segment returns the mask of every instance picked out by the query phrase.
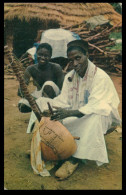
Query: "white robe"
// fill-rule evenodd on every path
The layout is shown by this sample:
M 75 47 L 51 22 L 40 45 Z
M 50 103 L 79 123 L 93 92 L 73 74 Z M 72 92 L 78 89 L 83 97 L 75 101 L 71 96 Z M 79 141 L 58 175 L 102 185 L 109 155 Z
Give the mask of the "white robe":
M 60 95 L 53 99 L 45 98 L 40 98 L 36 101 L 42 111 L 48 109 L 47 102 L 50 102 L 51 106 L 57 106 L 75 110 L 75 109 L 79 109 L 78 110 L 85 115 L 81 118 L 73 117 L 69 117 L 61 121 L 71 133 L 74 136 L 79 136 L 81 140 L 76 140 L 77 146 L 77 150 L 73 156 L 77 158 L 82 159 L 95 160 L 98 166 L 104 163 L 108 163 L 108 156 L 105 142 L 104 135 L 114 122 L 115 125 L 121 125 L 121 120 L 118 111 L 119 100 L 118 95 L 112 81 L 108 75 L 102 70 L 94 65 L 92 62 L 88 60 L 88 67 L 85 75 L 83 78 L 79 77 L 77 73 L 73 70 L 66 75 L 65 78 L 62 90 Z M 27 133 L 30 133 L 32 124 L 36 121 L 36 117 L 33 112 L 32 112 L 27 131 Z M 68 77 L 72 76 L 74 74 L 72 82 L 68 82 Z

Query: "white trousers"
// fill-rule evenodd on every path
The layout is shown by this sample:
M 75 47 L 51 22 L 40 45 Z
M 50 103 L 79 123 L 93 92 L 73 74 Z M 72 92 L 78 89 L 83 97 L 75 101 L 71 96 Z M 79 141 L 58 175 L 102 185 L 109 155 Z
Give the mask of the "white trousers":
M 92 160 L 96 161 L 97 165 L 99 166 L 103 164 L 104 163 L 108 163 L 108 156 L 105 142 L 104 135 L 111 126 L 113 121 L 112 114 L 108 116 L 99 115 L 94 113 L 93 114 L 87 115 L 84 116 L 80 118 L 74 117 L 69 117 L 61 121 L 64 125 L 70 132 L 73 136 L 79 136 L 81 140 L 76 140 L 77 145 L 77 149 L 73 156 L 74 157 L 81 159 L 85 159 Z M 56 102 L 49 98 L 40 98 L 36 101 L 39 106 L 42 112 L 46 109 L 48 109 L 47 102 L 50 102 L 50 105 L 56 105 Z M 36 115 L 32 112 L 28 126 L 27 130 L 27 134 L 31 132 L 31 128 L 33 124 L 36 120 Z M 57 105 L 57 106 L 61 106 L 59 105 Z
M 68 129 L 73 136 L 77 136 L 80 137 L 80 140 L 76 140 L 77 145 L 77 149 L 73 156 L 79 159 L 85 159 L 92 160 L 96 161 L 97 165 L 101 165 L 104 163 L 108 163 L 108 156 L 105 142 L 104 135 L 111 126 L 112 122 L 112 120 L 110 116 L 108 117 L 95 114 L 91 114 L 89 115 L 85 115 L 85 116 L 80 118 L 70 117 L 64 120 L 63 121 L 64 126 Z
M 36 88 L 35 91 L 30 94 L 34 97 L 37 98 L 38 98 L 42 96 L 42 94 L 43 90 L 46 85 L 50 85 L 53 89 L 55 92 L 57 97 L 60 93 L 60 90 L 56 84 L 52 81 L 47 81 L 43 84 L 42 88 L 38 91 Z M 30 105 L 28 101 L 24 98 L 21 98 L 18 103 L 22 103 L 28 106 L 29 108 L 30 106 Z

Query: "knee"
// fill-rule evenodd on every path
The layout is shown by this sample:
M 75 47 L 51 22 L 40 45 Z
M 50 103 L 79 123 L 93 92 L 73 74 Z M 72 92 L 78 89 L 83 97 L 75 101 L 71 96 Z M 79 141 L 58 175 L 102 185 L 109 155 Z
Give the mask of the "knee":
M 22 113 L 28 113 L 32 111 L 32 109 L 26 105 L 22 103 L 19 103 L 18 106 L 19 111 Z
M 44 97 L 48 97 L 52 99 L 57 96 L 56 95 L 56 94 L 53 88 L 51 88 L 53 87 L 49 85 L 45 85 L 42 92 L 42 96 Z

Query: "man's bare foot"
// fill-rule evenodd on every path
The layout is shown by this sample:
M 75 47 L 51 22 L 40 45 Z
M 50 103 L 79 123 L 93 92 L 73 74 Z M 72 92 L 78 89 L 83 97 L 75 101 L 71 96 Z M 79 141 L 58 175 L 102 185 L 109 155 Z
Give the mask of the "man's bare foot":
M 73 175 L 71 174 L 75 171 L 79 164 L 79 162 L 76 162 L 76 163 L 69 160 L 70 161 L 65 161 L 59 169 L 55 172 L 55 176 L 56 176 L 58 180 L 63 180 L 67 178 L 71 175 Z

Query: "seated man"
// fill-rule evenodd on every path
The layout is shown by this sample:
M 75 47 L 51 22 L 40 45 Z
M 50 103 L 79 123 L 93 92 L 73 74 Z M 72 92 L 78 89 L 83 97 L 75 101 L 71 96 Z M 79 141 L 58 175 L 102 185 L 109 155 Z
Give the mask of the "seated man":
M 49 62 L 51 58 L 52 52 L 52 47 L 47 43 L 43 43 L 39 45 L 37 49 L 37 59 L 38 63 L 27 67 L 27 68 L 24 74 L 24 78 L 27 85 L 29 84 L 31 76 L 33 78 L 33 82 L 34 84 L 37 88 L 32 94 L 32 95 L 35 99 L 42 96 L 52 98 L 57 97 L 55 96 L 59 95 L 60 91 L 61 90 L 64 78 L 64 74 L 60 65 L 55 63 Z M 27 100 L 23 98 L 23 99 L 20 100 L 18 106 L 20 111 L 25 113 L 26 112 L 31 112 L 31 109 L 29 104 Z M 18 94 L 19 96 L 24 97 L 22 92 L 20 88 L 19 87 Z
M 88 58 L 88 43 L 82 40 L 76 40 L 69 43 L 67 51 L 68 59 L 73 68 L 65 77 L 62 89 L 61 94 L 53 99 L 46 98 L 38 98 L 37 102 L 42 112 L 48 109 L 47 102 L 50 102 L 50 105 L 56 109 L 52 112 L 55 113 L 51 116 L 51 120 L 61 120 L 64 125 L 70 132 L 74 136 L 79 136 L 81 140 L 76 140 L 77 146 L 77 151 L 73 154 L 71 159 L 69 159 L 56 171 L 55 175 L 59 178 L 64 179 L 71 175 L 78 165 L 80 159 L 82 160 L 86 159 L 96 161 L 98 166 L 109 162 L 108 157 L 104 136 L 107 132 L 112 126 L 121 125 L 121 120 L 118 111 L 119 100 L 118 95 L 112 81 L 105 71 L 99 68 L 94 65 Z M 28 127 L 27 132 L 30 132 L 32 126 L 36 119 L 35 114 L 32 112 Z

